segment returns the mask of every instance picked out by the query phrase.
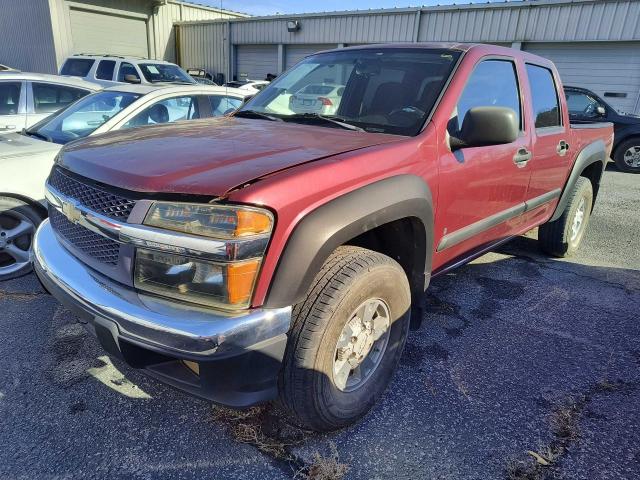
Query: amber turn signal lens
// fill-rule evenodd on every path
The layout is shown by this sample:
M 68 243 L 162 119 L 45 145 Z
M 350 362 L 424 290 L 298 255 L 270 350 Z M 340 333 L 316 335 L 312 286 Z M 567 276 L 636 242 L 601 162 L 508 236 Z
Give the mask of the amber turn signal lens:
M 229 304 L 233 305 L 240 304 L 248 304 L 251 296 L 260 265 L 260 259 L 239 263 L 227 264 L 227 296 Z
M 235 232 L 235 236 L 237 237 L 267 233 L 271 232 L 272 224 L 272 218 L 267 214 L 259 211 L 241 210 L 237 210 L 237 226 Z

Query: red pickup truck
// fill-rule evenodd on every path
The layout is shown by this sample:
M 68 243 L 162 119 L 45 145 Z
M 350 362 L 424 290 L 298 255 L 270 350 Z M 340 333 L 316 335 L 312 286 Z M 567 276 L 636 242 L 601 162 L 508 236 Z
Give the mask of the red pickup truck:
M 41 225 L 34 240 L 35 270 L 47 290 L 76 312 L 109 353 L 177 388 L 224 405 L 242 407 L 278 398 L 297 422 L 314 430 L 331 430 L 352 423 L 366 413 L 390 383 L 409 333 L 424 318 L 423 297 L 430 280 L 539 225 L 541 249 L 557 257 L 573 254 L 583 239 L 613 141 L 611 124 L 570 125 L 560 79 L 552 62 L 527 53 L 497 46 L 449 44 L 357 46 L 310 55 L 272 83 L 231 117 L 121 131 L 76 142 L 64 147 L 46 184 L 50 218 Z

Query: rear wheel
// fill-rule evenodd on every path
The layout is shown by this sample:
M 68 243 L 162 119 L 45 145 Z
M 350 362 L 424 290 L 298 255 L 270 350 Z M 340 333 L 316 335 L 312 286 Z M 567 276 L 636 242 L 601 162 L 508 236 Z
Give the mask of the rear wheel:
M 26 203 L 17 199 L 9 197 L 0 197 L 0 281 L 17 277 L 30 272 L 32 268 L 30 255 L 35 232 L 42 219 L 38 211 Z
M 545 252 L 558 257 L 567 257 L 573 255 L 579 247 L 584 237 L 590 218 L 593 201 L 593 190 L 590 180 L 580 176 L 572 192 L 568 203 L 562 215 L 556 220 L 539 226 L 538 239 L 542 248 Z
M 330 256 L 317 276 L 305 300 L 294 307 L 293 321 L 280 378 L 280 399 L 297 423 L 307 428 L 320 431 L 329 431 L 351 424 L 368 412 L 390 383 L 405 345 L 410 319 L 410 291 L 407 278 L 401 266 L 391 258 L 376 252 L 357 247 L 346 246 L 339 248 Z
M 640 173 L 640 136 L 626 141 L 619 145 L 614 155 L 614 160 L 618 169 L 624 172 L 631 173 Z

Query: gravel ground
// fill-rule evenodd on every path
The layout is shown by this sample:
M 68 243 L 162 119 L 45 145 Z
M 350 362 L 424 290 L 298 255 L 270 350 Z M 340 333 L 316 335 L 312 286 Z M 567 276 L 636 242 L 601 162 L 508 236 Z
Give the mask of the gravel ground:
M 422 329 L 411 333 L 398 375 L 383 401 L 358 425 L 331 435 L 313 435 L 289 428 L 271 408 L 252 411 L 241 419 L 162 385 L 105 356 L 95 340 L 74 322 L 74 317 L 43 292 L 32 275 L 0 285 L 0 329 L 5 338 L 0 347 L 0 478 L 216 478 L 290 479 L 300 467 L 329 467 L 334 445 L 350 479 L 485 479 L 492 478 L 631 479 L 640 477 L 640 263 L 639 243 L 640 225 L 640 177 L 608 170 L 585 244 L 577 256 L 566 262 L 540 256 L 533 232 L 433 282 L 427 298 L 430 309 Z M 261 448 L 237 441 L 254 437 Z M 317 451 L 325 460 L 313 463 Z

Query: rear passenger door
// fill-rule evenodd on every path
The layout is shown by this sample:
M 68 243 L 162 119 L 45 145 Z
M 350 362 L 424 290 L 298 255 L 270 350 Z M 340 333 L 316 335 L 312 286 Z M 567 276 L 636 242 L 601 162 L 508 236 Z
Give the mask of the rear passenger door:
M 27 109 L 28 113 L 26 122 L 28 127 L 36 123 L 90 93 L 90 91 L 65 85 L 52 84 L 39 82 L 29 82 L 27 105 Z
M 100 60 L 95 70 L 95 82 L 106 87 L 116 85 L 119 83 L 114 80 L 114 76 L 116 69 L 116 60 Z
M 12 80 L 13 81 L 0 81 L 0 133 L 4 133 L 14 131 L 19 131 L 26 126 L 26 93 L 25 82 Z
M 451 115 L 445 136 L 457 137 L 466 113 L 472 108 L 492 106 L 505 107 L 514 110 L 519 119 L 520 129 L 519 137 L 513 142 L 508 144 L 461 148 L 452 152 L 448 146 L 442 148 L 440 160 L 439 187 L 437 217 L 440 238 L 436 237 L 438 264 L 442 265 L 477 248 L 518 233 L 520 226 L 522 209 L 530 176 L 530 170 L 525 162 L 517 162 L 519 152 L 530 152 L 530 138 L 524 112 L 517 65 L 513 60 L 506 57 L 489 57 L 479 61 L 471 73 Z
M 561 187 L 564 183 L 571 158 L 571 147 L 568 143 L 568 125 L 564 125 L 564 118 L 558 93 L 559 81 L 554 76 L 553 71 L 544 66 L 527 63 L 526 70 L 530 93 L 532 115 L 534 124 L 532 135 L 533 139 L 533 158 L 530 164 L 532 173 L 526 200 L 534 205 L 538 204 L 546 208 L 539 213 L 546 211 L 553 206 L 552 201 L 559 196 Z

